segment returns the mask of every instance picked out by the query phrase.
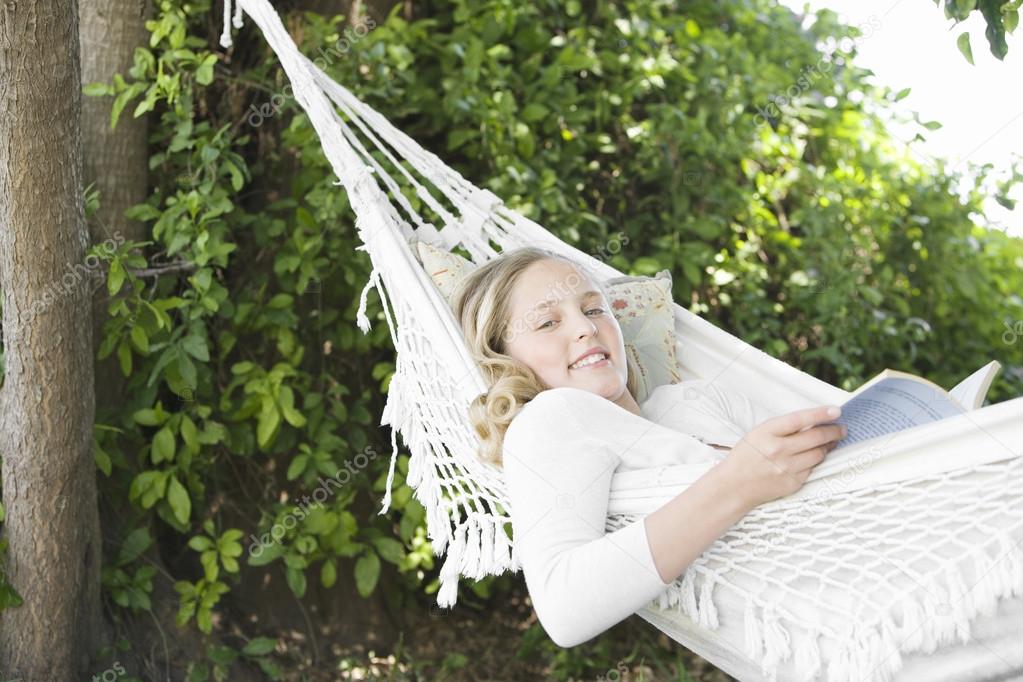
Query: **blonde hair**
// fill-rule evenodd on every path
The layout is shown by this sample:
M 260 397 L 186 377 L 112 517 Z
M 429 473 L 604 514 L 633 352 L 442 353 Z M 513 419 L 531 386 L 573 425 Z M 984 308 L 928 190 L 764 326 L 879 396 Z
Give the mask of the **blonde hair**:
M 512 291 L 522 273 L 532 264 L 544 260 L 562 260 L 590 278 L 608 300 L 608 292 L 601 282 L 582 265 L 564 256 L 540 247 L 521 247 L 507 251 L 472 271 L 459 285 L 452 298 L 452 306 L 471 354 L 480 367 L 490 389 L 474 399 L 469 407 L 470 422 L 481 441 L 480 459 L 499 466 L 503 464 L 502 452 L 504 436 L 512 420 L 521 408 L 538 394 L 549 388 L 532 369 L 506 354 L 505 334 L 510 320 Z M 627 353 L 627 388 L 633 396 L 637 395 L 637 372 L 632 359 Z

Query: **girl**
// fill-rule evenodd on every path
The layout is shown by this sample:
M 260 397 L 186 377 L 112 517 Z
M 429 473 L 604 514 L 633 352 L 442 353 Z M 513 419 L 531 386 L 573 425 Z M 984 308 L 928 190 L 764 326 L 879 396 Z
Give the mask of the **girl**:
M 635 399 L 635 369 L 626 355 L 622 333 L 600 284 L 573 261 L 538 247 L 512 249 L 473 271 L 454 294 L 452 305 L 468 345 L 491 387 L 470 405 L 470 419 L 482 442 L 481 458 L 503 467 L 508 492 L 515 550 L 539 621 L 554 642 L 563 647 L 579 645 L 633 613 L 661 594 L 700 554 L 750 510 L 766 502 L 794 493 L 844 434 L 844 427 L 825 424 L 838 417 L 838 407 L 819 407 L 772 417 L 743 397 L 723 391 L 710 380 L 693 380 L 656 387 L 640 406 Z M 618 471 L 687 463 L 703 472 L 695 483 L 648 516 L 613 532 L 604 532 L 612 475 Z

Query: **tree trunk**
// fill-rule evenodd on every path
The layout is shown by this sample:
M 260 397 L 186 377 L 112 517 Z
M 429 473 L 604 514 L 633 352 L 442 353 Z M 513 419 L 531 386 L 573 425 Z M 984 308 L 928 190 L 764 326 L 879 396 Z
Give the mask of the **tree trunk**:
M 147 117 L 133 118 L 128 111 L 120 117 L 116 129 L 111 130 L 109 124 L 112 99 L 108 97 L 83 97 L 81 121 L 84 183 L 99 191 L 100 207 L 89 222 L 89 230 L 92 244 L 113 243 L 145 239 L 144 225 L 123 217 L 126 209 L 145 200 L 148 190 Z M 79 0 L 82 83 L 111 82 L 115 73 L 127 74 L 132 65 L 135 47 L 147 45 L 148 33 L 144 24 L 152 9 L 148 0 Z M 97 409 L 118 407 L 124 382 L 115 355 L 96 365 L 96 391 Z M 97 348 L 101 340 L 108 302 L 106 287 L 97 287 L 94 304 L 94 344 Z
M 89 240 L 83 214 L 80 126 L 81 94 L 77 1 L 37 2 L 10 0 L 0 3 L 0 288 L 6 374 L 0 397 L 0 450 L 6 519 L 3 530 L 8 541 L 7 578 L 25 602 L 0 614 L 0 670 L 9 678 L 37 681 L 81 679 L 99 671 L 90 671 L 91 644 L 102 623 L 100 596 L 100 540 L 91 434 L 94 411 L 89 279 L 98 273 L 99 264 L 84 256 Z

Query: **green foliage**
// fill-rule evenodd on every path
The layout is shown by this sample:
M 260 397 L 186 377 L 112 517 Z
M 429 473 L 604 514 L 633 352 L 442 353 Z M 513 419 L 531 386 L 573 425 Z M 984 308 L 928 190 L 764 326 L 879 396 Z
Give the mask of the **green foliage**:
M 309 13 L 287 19 L 303 50 L 346 86 L 455 168 L 558 236 L 632 274 L 672 271 L 675 298 L 708 320 L 822 379 L 851 389 L 886 366 L 911 370 L 949 386 L 989 359 L 999 358 L 1007 370 L 991 390 L 994 401 L 1023 393 L 1023 244 L 979 223 L 983 194 L 962 175 L 921 165 L 888 134 L 879 113 L 906 95 L 872 87 L 852 63 L 857 33 L 823 10 L 803 29 L 788 10 L 767 2 L 690 2 L 680 9 L 664 2 L 580 3 L 438 0 L 419 9 L 428 18 L 407 22 L 397 12 L 338 51 L 344 21 Z M 179 621 L 211 634 L 216 610 L 246 571 L 282 570 L 294 595 L 306 595 L 311 578 L 327 588 L 349 580 L 365 598 L 386 587 L 387 597 L 410 601 L 439 588 L 422 508 L 407 485 L 408 455 L 399 457 L 390 513 L 375 515 L 386 480 L 390 435 L 375 426 L 394 368 L 392 343 L 376 298 L 369 298 L 373 330 L 363 336 L 353 320 L 371 266 L 356 233 L 353 215 L 307 119 L 294 103 L 275 58 L 256 36 L 225 55 L 214 48 L 219 22 L 207 1 L 162 0 L 128 74 L 85 87 L 86 94 L 110 98 L 114 126 L 122 115 L 149 116 L 152 195 L 128 214 L 146 225 L 146 239 L 105 252 L 111 300 L 98 355 L 116 357 L 126 382 L 119 408 L 99 416 L 94 441 L 102 495 L 130 509 L 130 531 L 103 570 L 106 590 L 123 609 L 149 610 L 153 575 L 146 558 L 156 543 L 183 558 L 175 582 Z M 243 652 L 212 646 L 190 668 L 189 680 L 222 679 L 241 656 L 269 657 L 266 642 Z M 554 656 L 556 677 L 616 668 L 594 647 Z M 506 588 L 501 578 L 489 577 L 470 586 L 459 599 L 479 602 Z M 418 194 L 403 188 L 411 205 L 439 225 Z M 1019 176 L 998 185 L 1003 201 Z M 938 123 L 919 125 L 920 138 Z
M 370 597 L 391 564 L 411 597 L 434 562 L 422 527 L 425 512 L 403 483 L 408 456 L 400 463 L 392 514 L 359 520 L 378 501 L 385 482 L 387 458 L 375 456 L 388 445 L 372 424 L 384 405 L 380 389 L 394 372 L 390 335 L 381 324 L 366 337 L 354 330 L 354 309 L 371 264 L 355 256 L 358 242 L 346 199 L 330 185 L 317 139 L 309 131 L 277 129 L 275 135 L 292 136 L 292 150 L 312 160 L 310 169 L 294 173 L 275 152 L 265 159 L 240 121 L 245 91 L 231 93 L 233 76 L 217 85 L 207 29 L 208 3 L 163 2 L 152 22 L 150 46 L 138 48 L 129 76 L 85 87 L 86 94 L 112 97 L 112 125 L 130 105 L 135 116 L 152 116 L 151 197 L 127 213 L 148 226 L 147 242 L 126 242 L 105 253 L 110 304 L 98 355 L 116 357 L 125 379 L 124 401 L 115 412 L 100 416 L 94 440 L 97 465 L 106 476 L 103 494 L 130 503 L 138 525 L 104 573 L 104 584 L 116 603 L 127 608 L 149 610 L 153 573 L 143 562 L 149 527 L 161 524 L 186 538 L 197 571 L 174 581 L 180 599 L 177 622 L 211 634 L 216 609 L 244 569 L 262 571 L 279 559 L 293 593 L 305 595 L 309 570 L 328 588 L 335 584 L 342 566 L 363 596 Z M 238 80 L 266 83 L 271 58 L 263 49 L 256 62 L 238 66 Z M 259 527 L 238 527 L 240 516 L 220 510 L 219 498 L 245 501 L 245 517 L 260 519 Z M 231 664 L 222 650 L 194 670 L 195 680 Z M 292 184 L 268 191 L 270 181 L 289 176 Z
M 986 25 L 985 34 L 991 53 L 1001 61 L 1009 51 L 1005 35 L 1013 33 L 1019 22 L 1019 10 L 1022 0 L 944 0 L 944 18 L 954 20 L 953 28 L 966 19 L 975 11 L 983 17 Z M 957 39 L 957 46 L 967 60 L 973 65 L 973 59 L 969 33 L 963 31 Z M 941 6 L 941 0 L 935 0 L 935 6 Z
M 4 567 L 8 542 L 6 538 L 0 538 L 0 611 L 9 608 L 20 606 L 23 602 L 20 595 L 11 584 L 7 582 Z M 0 501 L 0 524 L 5 520 L 5 510 L 2 501 Z

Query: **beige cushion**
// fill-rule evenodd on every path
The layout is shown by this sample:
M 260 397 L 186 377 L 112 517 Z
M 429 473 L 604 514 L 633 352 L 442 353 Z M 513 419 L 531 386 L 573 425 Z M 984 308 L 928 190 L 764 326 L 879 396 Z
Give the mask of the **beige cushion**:
M 662 270 L 652 277 L 626 276 L 609 279 L 605 283 L 612 311 L 622 331 L 626 352 L 639 370 L 636 383 L 638 395 L 634 396 L 638 402 L 642 403 L 655 387 L 681 381 L 675 351 L 676 338 L 671 293 L 672 280 L 669 270 Z M 458 284 L 477 266 L 461 256 L 445 250 L 413 237 L 410 243 L 419 260 L 450 306 Z

